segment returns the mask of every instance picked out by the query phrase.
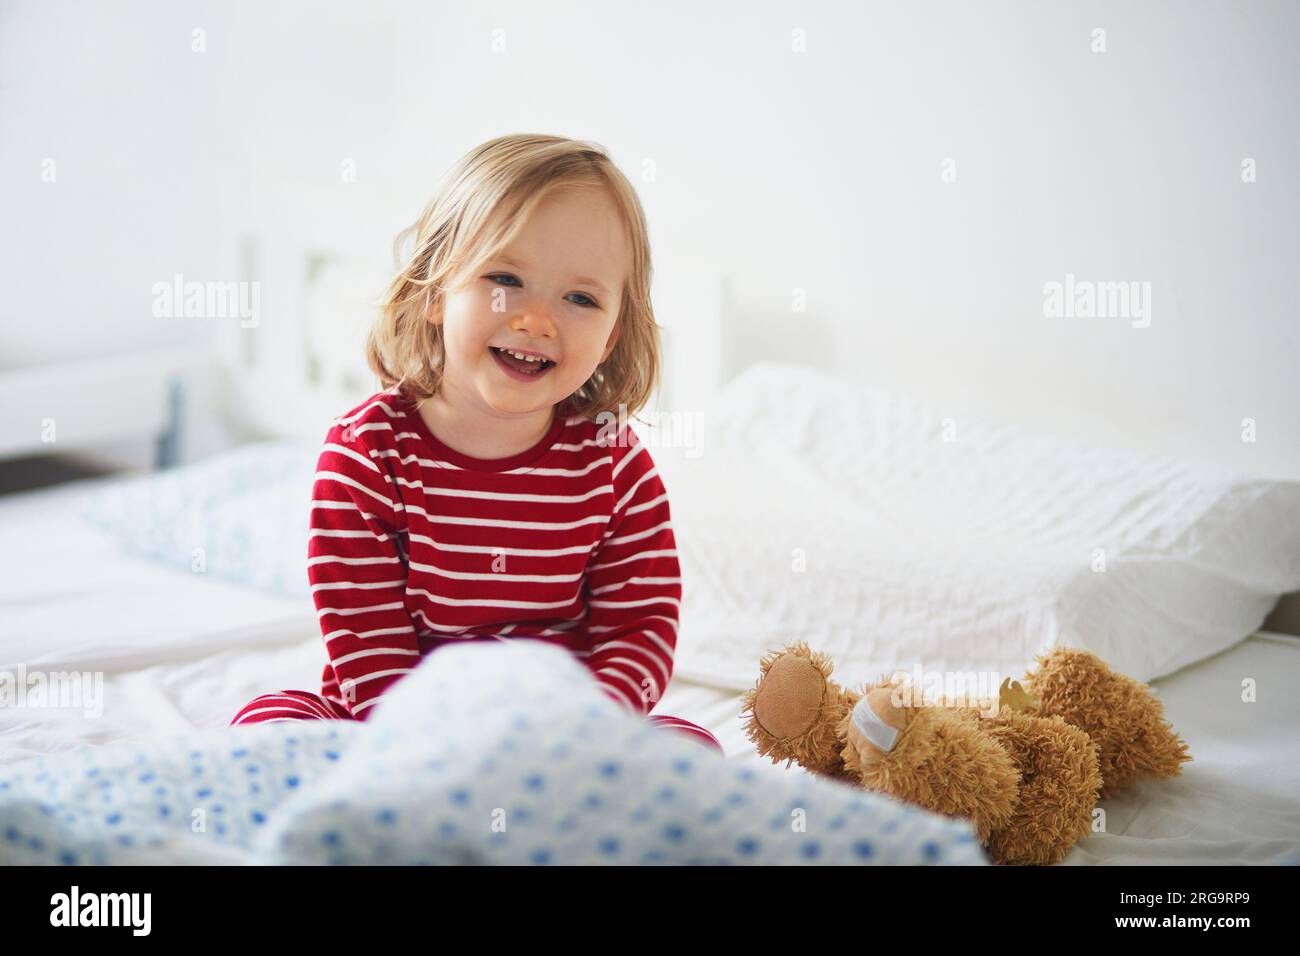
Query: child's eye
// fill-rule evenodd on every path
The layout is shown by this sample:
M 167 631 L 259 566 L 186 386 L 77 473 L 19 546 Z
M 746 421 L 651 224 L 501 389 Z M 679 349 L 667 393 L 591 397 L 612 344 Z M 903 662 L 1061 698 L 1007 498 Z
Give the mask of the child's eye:
M 503 285 L 502 279 L 508 279 L 516 282 L 520 281 L 516 277 L 510 274 L 492 274 L 484 276 L 484 278 L 499 285 Z M 599 304 L 584 293 L 574 293 L 574 295 L 579 297 L 585 301 L 574 303 L 587 308 L 599 308 Z

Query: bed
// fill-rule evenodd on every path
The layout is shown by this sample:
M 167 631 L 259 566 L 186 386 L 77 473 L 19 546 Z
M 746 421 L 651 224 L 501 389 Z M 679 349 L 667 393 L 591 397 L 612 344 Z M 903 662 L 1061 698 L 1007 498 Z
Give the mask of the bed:
M 0 499 L 0 547 L 11 559 L 0 593 L 0 671 L 31 669 L 103 672 L 102 694 L 92 720 L 85 708 L 0 708 L 0 764 L 120 745 L 143 745 L 180 734 L 221 729 L 244 703 L 261 692 L 286 688 L 312 689 L 325 657 L 305 583 L 295 598 L 293 581 L 273 581 L 246 561 L 237 573 L 215 567 L 198 572 L 166 558 L 157 541 L 124 543 L 120 530 L 96 524 L 93 510 L 112 500 L 129 517 L 131 501 L 111 497 L 156 478 L 80 481 Z M 1104 803 L 1106 829 L 1079 843 L 1065 860 L 1066 865 L 1182 863 L 1252 864 L 1297 862 L 1300 845 L 1300 701 L 1291 690 L 1300 679 L 1300 638 L 1260 630 L 1152 682 L 1172 723 L 1187 741 L 1195 759 L 1178 779 L 1147 783 Z M 712 674 L 713 660 L 696 654 L 676 676 L 657 709 L 695 721 L 713 731 L 728 753 L 727 763 L 768 779 L 803 778 L 800 768 L 773 765 L 757 755 L 743 732 L 740 680 Z M 309 470 L 315 450 L 308 444 L 274 442 L 244 455 L 282 473 L 286 455 Z M 271 561 L 284 564 L 293 549 L 260 543 Z M 1254 703 L 1241 702 L 1245 679 L 1254 681 Z
M 688 317 L 665 331 L 675 361 L 661 406 L 680 410 L 634 424 L 651 449 L 672 499 L 686 591 L 674 678 L 656 709 L 708 727 L 728 753 L 687 785 L 676 779 L 694 746 L 620 723 L 620 736 L 589 742 L 591 711 L 554 713 L 555 752 L 615 755 L 634 750 L 639 784 L 621 795 L 631 816 L 602 821 L 633 835 L 656 817 L 634 794 L 662 776 L 657 792 L 677 795 L 701 856 L 682 855 L 680 822 L 646 833 L 628 862 L 983 862 L 968 827 L 766 761 L 746 738 L 741 704 L 764 652 L 800 638 L 833 655 L 837 678 L 850 685 L 917 661 L 941 672 L 976 668 L 1017 677 L 1038 652 L 1060 642 L 1085 647 L 1153 687 L 1194 758 L 1177 779 L 1144 783 L 1102 804 L 1105 826 L 1072 849 L 1064 865 L 1300 863 L 1300 638 L 1260 628 L 1281 595 L 1300 590 L 1300 484 L 1025 432 L 1005 423 L 965 421 L 953 442 L 942 410 L 806 366 L 766 361 L 730 368 L 726 283 L 695 276 L 655 292 L 663 313 Z M 230 394 L 264 439 L 154 475 L 82 481 L 0 498 L 0 674 L 89 674 L 75 706 L 0 706 L 0 858 L 13 862 L 601 862 L 601 850 L 567 845 L 566 817 L 547 818 L 548 847 L 420 840 L 457 822 L 421 820 L 405 841 L 387 842 L 338 809 L 366 807 L 391 820 L 401 791 L 379 809 L 377 780 L 403 777 L 411 765 L 454 767 L 461 782 L 429 781 L 458 795 L 491 769 L 462 751 L 416 752 L 396 727 L 346 751 L 358 728 L 303 728 L 295 737 L 314 750 L 328 802 L 282 792 L 272 808 L 244 807 L 276 832 L 221 830 L 222 840 L 188 843 L 156 819 L 134 821 L 147 846 L 108 831 L 155 798 L 138 789 L 171 772 L 176 787 L 226 761 L 259 759 L 230 772 L 272 774 L 299 759 L 276 726 L 227 728 L 230 718 L 255 695 L 281 689 L 315 690 L 325 655 L 303 568 L 310 483 L 328 417 L 367 389 L 353 340 L 378 275 L 313 256 L 299 333 L 259 339 L 260 351 L 233 344 Z M 415 721 L 458 721 L 479 751 L 513 747 L 527 709 L 515 709 L 510 724 L 468 719 L 483 708 L 452 674 L 422 667 L 424 688 L 466 709 L 439 714 L 416 687 L 384 709 Z M 786 814 L 817 804 L 834 835 L 821 843 L 791 842 Z M 539 691 L 537 674 L 578 681 L 560 660 L 519 658 L 520 700 Z M 270 417 L 258 395 L 298 386 L 297 418 Z M 359 829 L 353 855 L 305 839 Z M 92 820 L 82 811 L 102 798 L 113 806 Z M 363 749 L 408 763 L 371 764 Z M 290 368 L 290 381 L 267 378 L 269 368 Z M 744 834 L 763 815 L 764 839 Z M 719 792 L 735 805 L 705 806 Z M 185 446 L 171 419 L 168 442 Z

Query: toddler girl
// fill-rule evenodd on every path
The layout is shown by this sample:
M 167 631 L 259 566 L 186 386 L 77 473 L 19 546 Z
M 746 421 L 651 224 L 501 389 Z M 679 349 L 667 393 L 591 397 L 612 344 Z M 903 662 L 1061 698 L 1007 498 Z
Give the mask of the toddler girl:
M 435 649 L 454 642 L 525 638 L 556 643 L 576 655 L 609 697 L 638 714 L 648 715 L 670 680 L 682 592 L 667 493 L 646 447 L 625 422 L 647 402 L 659 379 L 659 338 L 650 300 L 651 260 L 644 214 L 633 187 L 597 145 L 557 137 L 513 134 L 488 141 L 460 160 L 412 228 L 415 250 L 393 283 L 367 345 L 368 361 L 383 388 L 331 426 L 318 462 L 311 512 L 308 575 L 328 655 L 320 695 L 293 689 L 254 698 L 231 724 L 292 719 L 368 719 L 390 687 Z M 655 714 L 647 719 L 723 752 L 712 733 L 684 719 Z

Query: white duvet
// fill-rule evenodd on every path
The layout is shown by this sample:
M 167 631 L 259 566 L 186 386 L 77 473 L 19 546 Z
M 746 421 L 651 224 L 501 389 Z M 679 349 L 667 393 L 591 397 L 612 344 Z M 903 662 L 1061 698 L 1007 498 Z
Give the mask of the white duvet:
M 601 694 L 582 667 L 561 649 L 532 642 L 451 647 L 431 656 L 391 691 L 367 722 L 280 722 L 172 735 L 139 744 L 118 744 L 29 759 L 0 768 L 0 862 L 13 864 L 230 863 L 293 864 L 985 864 L 969 824 L 911 808 L 881 796 L 806 776 L 759 775 L 679 735 L 650 726 Z

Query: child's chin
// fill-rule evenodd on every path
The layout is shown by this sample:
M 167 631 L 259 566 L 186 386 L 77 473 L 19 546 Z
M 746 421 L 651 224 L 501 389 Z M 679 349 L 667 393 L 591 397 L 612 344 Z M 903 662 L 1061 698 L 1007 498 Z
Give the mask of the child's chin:
M 483 392 L 484 397 L 489 405 L 501 412 L 515 414 L 532 412 L 544 407 L 551 407 L 556 401 L 552 396 L 550 390 L 539 386 L 529 386 L 524 383 L 505 383 L 493 387 Z M 512 384 L 519 386 L 515 388 Z

